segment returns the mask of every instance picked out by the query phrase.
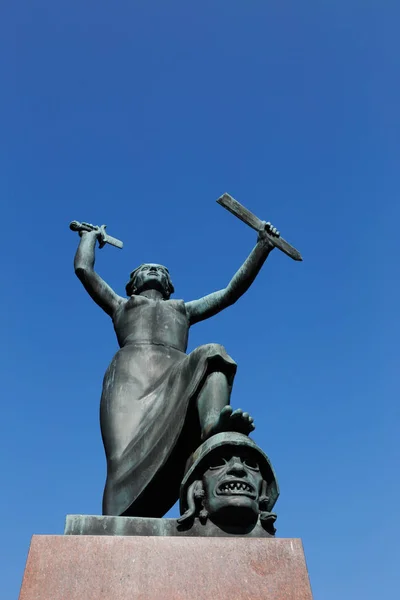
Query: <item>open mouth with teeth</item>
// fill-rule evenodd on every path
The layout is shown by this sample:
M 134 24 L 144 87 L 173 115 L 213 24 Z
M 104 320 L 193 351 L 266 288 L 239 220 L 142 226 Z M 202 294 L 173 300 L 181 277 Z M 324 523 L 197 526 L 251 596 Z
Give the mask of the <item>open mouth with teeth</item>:
M 217 495 L 244 495 L 253 498 L 256 496 L 255 491 L 252 485 L 248 483 L 243 481 L 235 480 L 221 483 L 216 491 Z

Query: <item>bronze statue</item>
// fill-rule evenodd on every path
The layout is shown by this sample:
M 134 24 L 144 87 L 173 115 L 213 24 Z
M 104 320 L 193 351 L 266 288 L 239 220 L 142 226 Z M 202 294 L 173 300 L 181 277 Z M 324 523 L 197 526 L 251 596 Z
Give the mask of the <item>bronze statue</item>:
M 199 299 L 188 302 L 171 299 L 174 288 L 167 268 L 157 264 L 143 264 L 132 272 L 126 287 L 127 299 L 114 292 L 94 270 L 96 240 L 101 246 L 108 242 L 122 248 L 122 243 L 105 235 L 105 228 L 73 222 L 71 228 L 79 231 L 81 239 L 75 258 L 75 272 L 91 297 L 112 319 L 120 348 L 110 364 L 104 377 L 100 411 L 101 430 L 107 461 L 107 478 L 103 500 L 103 515 L 162 517 L 176 501 L 187 460 L 201 443 L 220 432 L 237 432 L 247 436 L 254 428 L 253 420 L 248 413 L 230 408 L 230 396 L 237 365 L 219 344 L 202 345 L 186 355 L 189 327 L 211 317 L 233 304 L 248 290 L 272 249 L 277 246 L 289 255 L 292 249 L 271 224 L 257 220 L 253 224 L 246 220 L 251 213 L 242 207 L 247 214 L 238 217 L 259 229 L 257 243 L 244 263 L 226 287 Z M 230 206 L 229 210 L 234 213 L 238 206 Z

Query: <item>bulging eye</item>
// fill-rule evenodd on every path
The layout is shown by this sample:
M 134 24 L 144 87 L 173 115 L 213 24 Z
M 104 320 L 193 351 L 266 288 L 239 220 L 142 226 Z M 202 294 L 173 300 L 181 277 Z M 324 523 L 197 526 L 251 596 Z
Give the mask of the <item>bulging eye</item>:
M 224 467 L 227 463 L 227 461 L 222 457 L 214 457 L 209 463 L 209 469 L 218 469 Z
M 255 460 L 251 458 L 245 458 L 244 460 L 243 458 L 243 463 L 249 468 L 256 471 L 259 471 L 259 466 L 256 460 Z

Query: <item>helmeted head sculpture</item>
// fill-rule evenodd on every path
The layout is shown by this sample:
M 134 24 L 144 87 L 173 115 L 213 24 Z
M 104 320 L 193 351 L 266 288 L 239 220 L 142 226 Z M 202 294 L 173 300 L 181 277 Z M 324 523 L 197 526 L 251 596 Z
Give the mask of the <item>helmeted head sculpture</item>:
M 156 289 L 162 293 L 164 298 L 168 299 L 174 291 L 174 287 L 172 283 L 168 269 L 162 265 L 151 263 L 144 263 L 131 272 L 129 281 L 126 285 L 126 292 L 128 296 L 131 296 L 147 289 Z
M 180 498 L 181 518 L 177 521 L 181 524 L 189 522 L 197 517 L 204 523 L 209 520 L 221 528 L 238 531 L 252 529 L 259 519 L 263 527 L 271 534 L 275 533 L 274 522 L 277 516 L 270 512 L 279 496 L 279 490 L 275 474 L 268 458 L 253 440 L 242 434 L 231 432 L 215 434 L 201 445 L 191 457 L 186 466 L 186 473 L 181 485 Z

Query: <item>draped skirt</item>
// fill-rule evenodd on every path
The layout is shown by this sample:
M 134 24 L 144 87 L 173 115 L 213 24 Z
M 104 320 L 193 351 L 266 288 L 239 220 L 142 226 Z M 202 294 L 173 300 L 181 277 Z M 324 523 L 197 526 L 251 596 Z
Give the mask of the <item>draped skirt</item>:
M 216 371 L 224 372 L 231 387 L 236 371 L 236 364 L 228 355 L 223 347 L 217 344 L 208 344 L 199 347 L 189 354 L 168 346 L 145 343 L 133 343 L 121 348 L 114 357 L 104 377 L 100 411 L 101 430 L 107 461 L 107 477 L 103 499 L 103 515 L 143 516 L 162 517 L 178 499 L 180 483 L 183 477 L 186 460 L 200 444 L 200 428 L 197 414 L 196 399 L 208 375 Z

